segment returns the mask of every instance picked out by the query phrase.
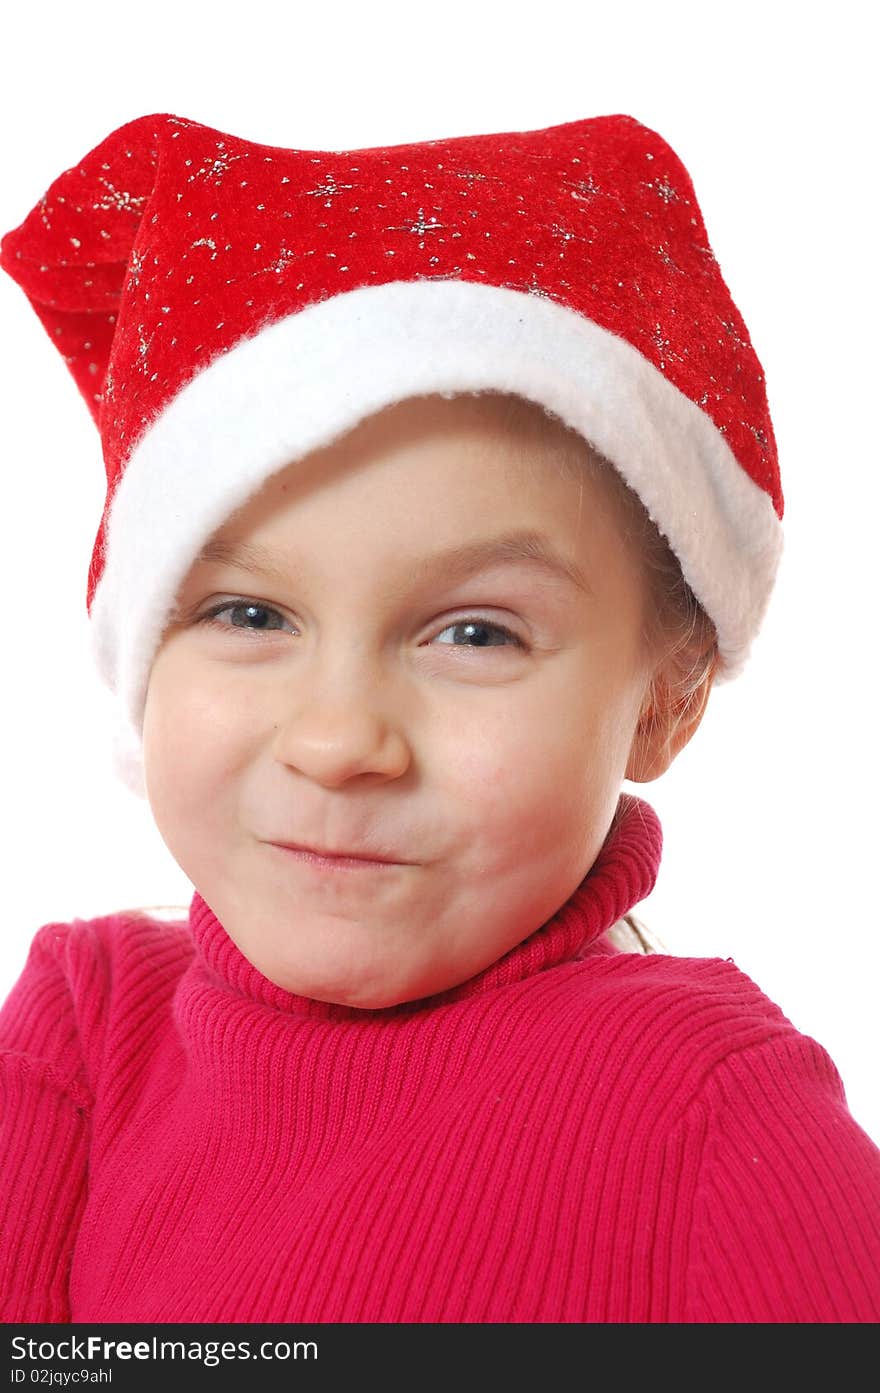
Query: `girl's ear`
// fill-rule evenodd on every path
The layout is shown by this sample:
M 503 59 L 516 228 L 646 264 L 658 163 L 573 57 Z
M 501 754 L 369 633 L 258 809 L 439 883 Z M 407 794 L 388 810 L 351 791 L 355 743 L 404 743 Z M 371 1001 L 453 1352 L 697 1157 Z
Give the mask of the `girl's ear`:
M 636 728 L 624 777 L 633 782 L 651 782 L 662 775 L 695 733 L 704 715 L 715 670 L 714 662 L 700 683 L 683 697 L 674 698 L 670 687 L 661 679 L 652 684 Z

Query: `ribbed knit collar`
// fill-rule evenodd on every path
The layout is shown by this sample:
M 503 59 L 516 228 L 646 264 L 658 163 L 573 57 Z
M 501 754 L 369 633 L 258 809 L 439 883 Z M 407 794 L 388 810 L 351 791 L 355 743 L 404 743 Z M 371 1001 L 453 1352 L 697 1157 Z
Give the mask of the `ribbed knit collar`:
M 622 793 L 609 833 L 589 873 L 552 918 L 492 964 L 464 982 L 439 994 L 385 1008 L 371 1009 L 324 1002 L 286 990 L 269 980 L 244 956 L 198 891 L 194 892 L 189 911 L 189 921 L 199 960 L 210 975 L 238 994 L 287 1013 L 331 1020 L 374 1019 L 406 1014 L 482 994 L 583 956 L 591 944 L 653 890 L 662 854 L 662 831 L 658 816 L 648 803 L 634 795 Z

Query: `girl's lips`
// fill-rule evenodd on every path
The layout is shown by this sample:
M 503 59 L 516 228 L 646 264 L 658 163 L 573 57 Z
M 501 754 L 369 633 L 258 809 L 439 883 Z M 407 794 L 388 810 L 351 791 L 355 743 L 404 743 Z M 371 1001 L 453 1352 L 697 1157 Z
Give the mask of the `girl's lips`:
M 286 855 L 318 869 L 331 871 L 374 870 L 390 870 L 403 863 L 342 855 L 324 855 L 305 849 L 292 847 L 276 843 L 270 843 Z

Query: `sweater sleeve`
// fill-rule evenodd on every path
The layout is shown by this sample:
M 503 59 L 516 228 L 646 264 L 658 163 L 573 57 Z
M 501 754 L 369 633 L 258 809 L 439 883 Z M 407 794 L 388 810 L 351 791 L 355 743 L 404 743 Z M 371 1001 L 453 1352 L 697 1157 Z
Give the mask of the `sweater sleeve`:
M 49 924 L 37 931 L 25 966 L 0 1011 L 0 1301 L 0 1319 L 6 1322 L 69 1322 L 68 1280 L 72 1255 L 85 1198 L 92 1098 L 83 1057 L 80 1020 L 73 987 L 82 955 L 73 926 Z
M 813 1040 L 792 1030 L 728 1058 L 709 1078 L 702 1103 L 703 1163 L 695 1197 L 686 1320 L 718 1322 L 876 1322 L 880 1317 L 880 1151 L 849 1113 L 841 1080 L 828 1054 Z

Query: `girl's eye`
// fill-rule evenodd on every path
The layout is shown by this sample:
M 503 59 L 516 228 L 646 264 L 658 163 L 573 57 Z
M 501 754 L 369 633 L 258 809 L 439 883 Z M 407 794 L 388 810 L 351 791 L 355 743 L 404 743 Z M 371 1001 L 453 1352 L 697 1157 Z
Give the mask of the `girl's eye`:
M 243 602 L 228 602 L 202 615 L 197 623 L 209 623 L 221 629 L 235 628 L 244 629 L 249 632 L 278 631 L 266 618 L 275 617 L 283 623 L 287 622 L 277 610 L 266 605 Z M 481 648 L 513 645 L 525 650 L 526 645 L 513 631 L 501 625 L 476 616 L 470 616 L 446 626 L 437 636 L 448 633 L 459 633 L 461 636 L 442 646 L 472 647 Z M 250 628 L 248 621 L 240 624 L 233 621 L 231 625 L 220 620 L 220 615 L 237 613 L 246 614 L 254 623 L 254 627 Z M 494 642 L 490 635 L 496 635 L 507 642 Z
M 227 602 L 207 612 L 198 619 L 197 623 L 207 623 L 226 630 L 230 627 L 247 629 L 247 624 L 231 624 L 221 623 L 219 616 L 226 613 L 235 612 L 243 612 L 257 619 L 255 627 L 249 632 L 272 631 L 271 626 L 262 621 L 263 616 L 274 616 L 283 621 L 283 616 L 275 609 L 265 605 L 245 602 Z
M 471 646 L 470 640 L 475 639 L 473 646 L 480 648 L 512 645 L 523 649 L 527 646 L 515 633 L 506 627 L 478 617 L 469 617 L 454 622 L 441 631 L 441 634 L 459 631 L 462 635 L 462 639 L 454 638 L 450 646 Z M 484 635 L 499 635 L 503 639 L 509 640 L 509 643 L 494 643 Z

